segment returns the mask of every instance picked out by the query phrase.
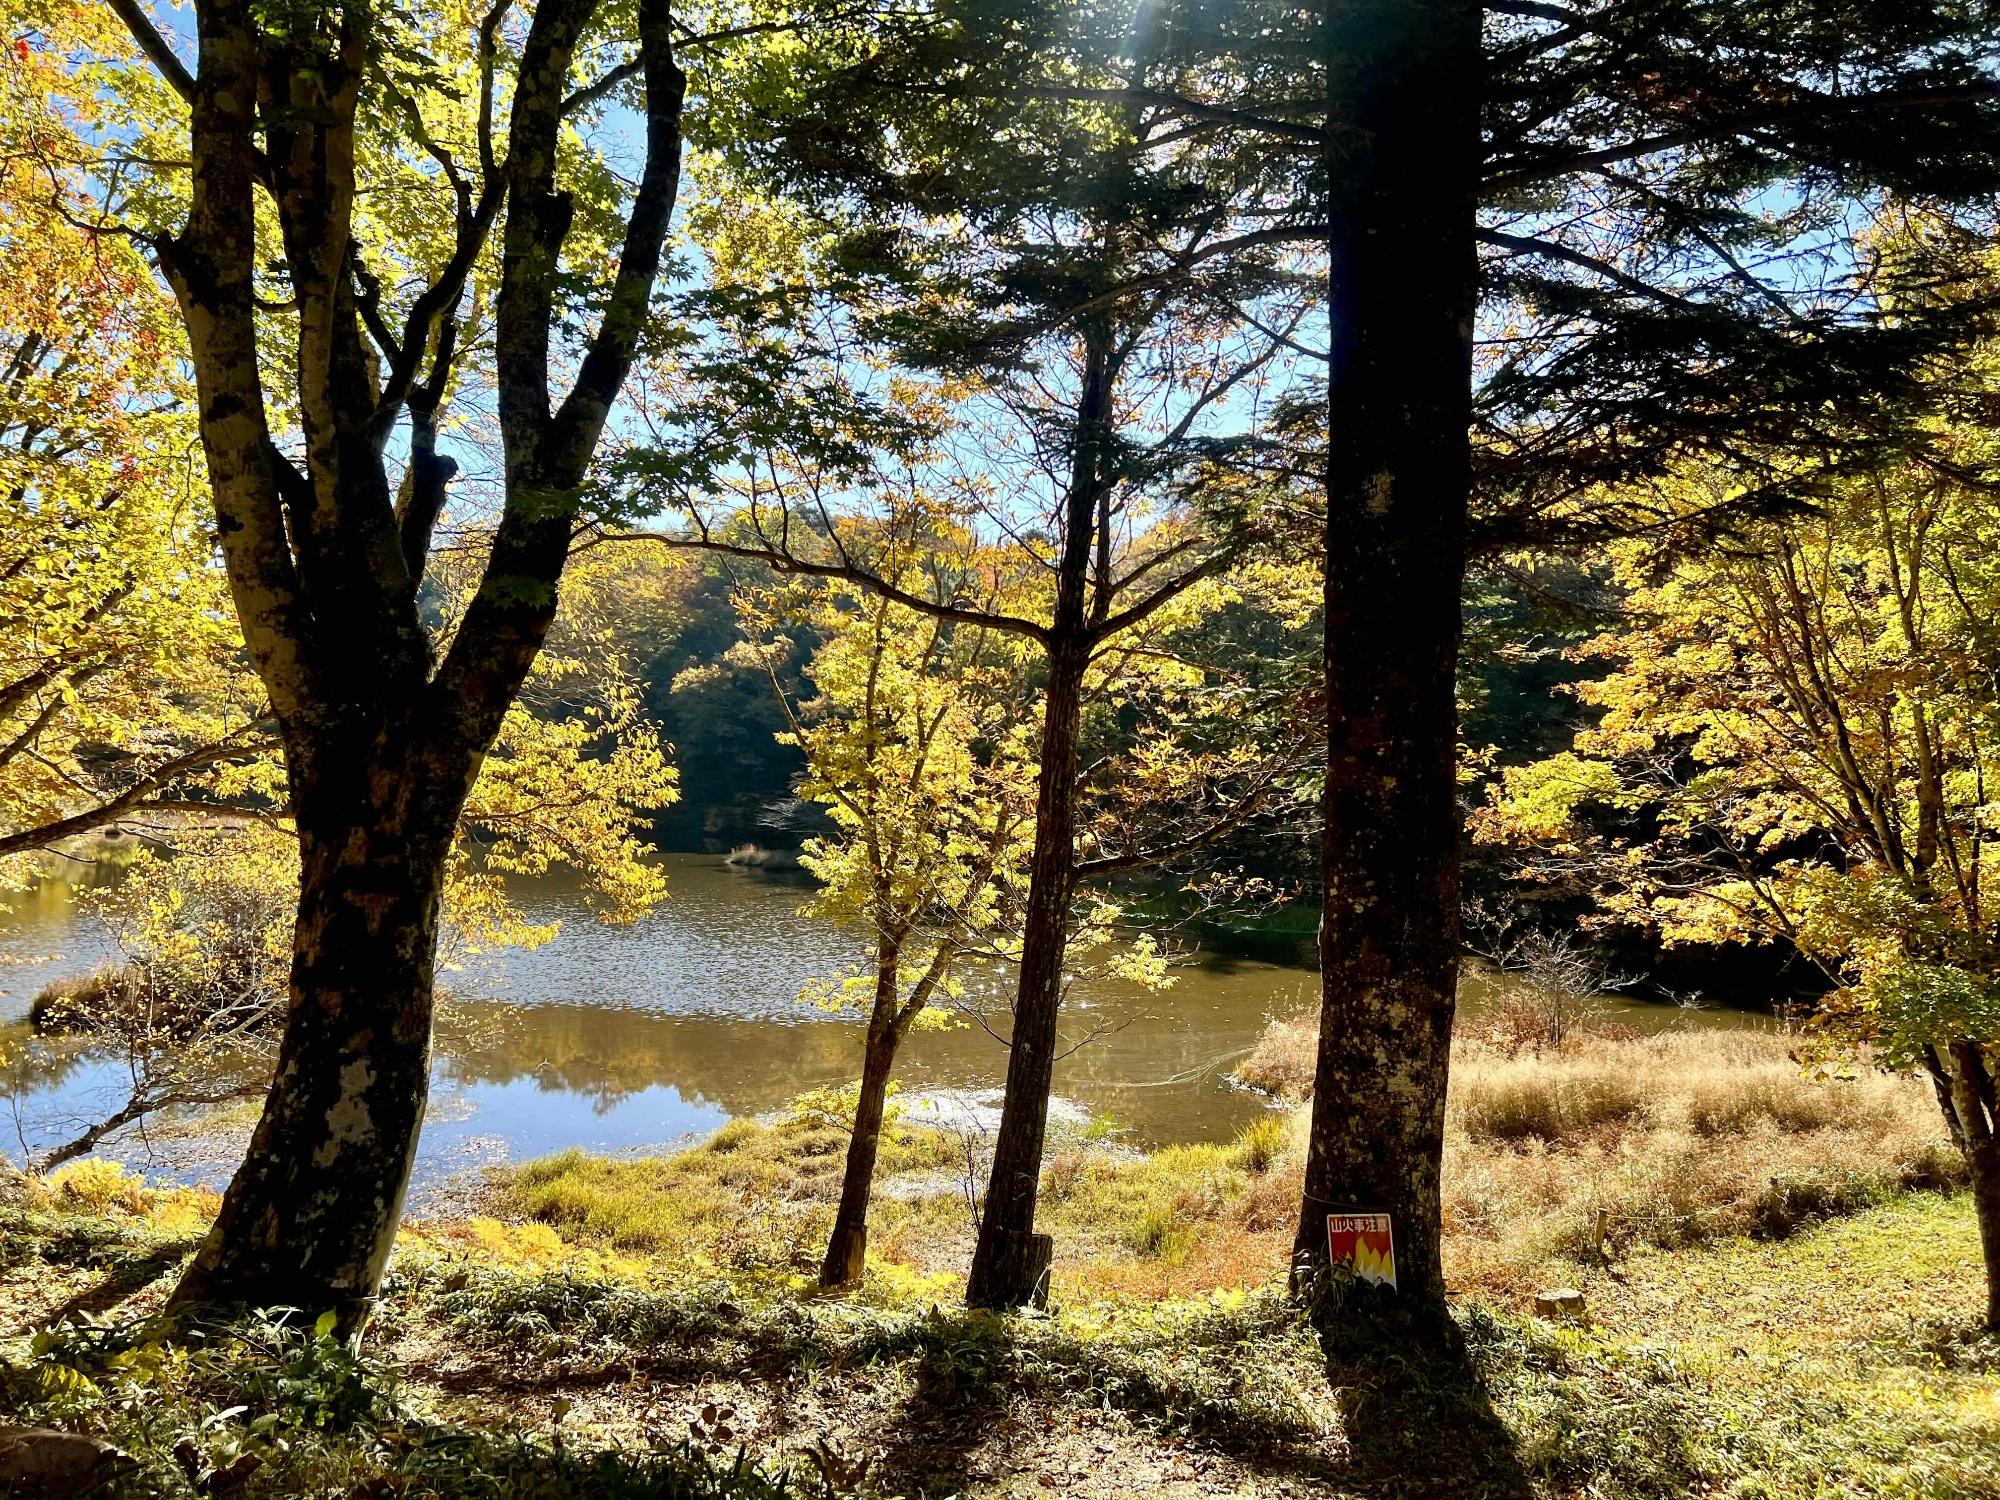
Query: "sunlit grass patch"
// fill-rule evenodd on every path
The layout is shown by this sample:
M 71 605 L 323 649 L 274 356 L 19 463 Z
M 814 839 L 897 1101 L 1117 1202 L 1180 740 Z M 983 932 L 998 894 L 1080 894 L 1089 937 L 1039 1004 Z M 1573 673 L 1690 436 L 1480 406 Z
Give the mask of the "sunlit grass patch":
M 144 1178 L 117 1161 L 87 1158 L 68 1163 L 45 1176 L 20 1178 L 13 1195 L 19 1208 L 45 1213 L 126 1216 L 162 1234 L 181 1234 L 203 1229 L 220 1206 L 220 1195 L 205 1188 L 149 1185 Z
M 1448 1109 L 1443 1198 L 1447 1272 L 1453 1286 L 1526 1295 L 1543 1283 L 1574 1279 L 1577 1267 L 1646 1246 L 1683 1247 L 1743 1234 L 1783 1236 L 1827 1218 L 1860 1212 L 1911 1189 L 1952 1187 L 1965 1173 L 1927 1088 L 1913 1079 L 1865 1070 L 1845 1078 L 1820 1077 L 1792 1057 L 1793 1041 L 1771 1030 L 1675 1032 L 1651 1037 L 1583 1032 L 1538 1052 L 1463 1041 L 1454 1052 Z M 1308 1079 L 1316 1026 L 1310 1016 L 1272 1024 L 1248 1068 L 1286 1092 Z M 1295 1196 L 1304 1141 L 1295 1133 L 1263 1186 L 1249 1189 L 1243 1223 L 1272 1229 L 1274 1256 L 1290 1226 L 1272 1185 L 1283 1183 Z
M 550 1225 L 571 1241 L 660 1256 L 686 1265 L 742 1270 L 802 1270 L 815 1260 L 836 1202 L 849 1139 L 846 1124 L 811 1102 L 772 1122 L 742 1119 L 729 1122 L 702 1144 L 666 1157 L 605 1158 L 574 1150 L 525 1164 L 505 1174 L 498 1197 L 502 1210 Z M 884 1127 L 876 1177 L 878 1186 L 904 1173 L 937 1171 L 962 1159 L 963 1147 L 955 1136 L 893 1118 Z M 882 1204 L 885 1223 L 899 1217 L 893 1199 Z
M 1475 1314 L 1468 1323 L 1496 1402 L 1531 1470 L 1560 1491 L 1586 1486 L 1596 1494 L 1658 1496 L 1705 1492 L 1752 1496 L 1994 1496 L 2000 1489 L 2000 1340 L 1973 1332 L 1980 1276 L 1976 1230 L 1967 1198 L 1919 1193 L 1780 1241 L 1745 1240 L 1634 1255 L 1620 1278 L 1588 1278 L 1592 1326 L 1572 1329 Z
M 750 1453 L 785 1465 L 801 1396 L 836 1403 L 873 1443 L 896 1437 L 866 1423 L 917 1402 L 937 1420 L 1012 1412 L 1045 1432 L 1107 1419 L 1134 1440 L 1251 1453 L 1277 1487 L 1306 1483 L 1329 1495 L 1390 1492 L 1352 1454 L 1401 1419 L 1404 1442 L 1450 1470 L 1474 1410 L 1491 1403 L 1499 1460 L 1518 1466 L 1544 1500 L 1673 1500 L 1696 1493 L 1780 1500 L 2000 1496 L 2000 1341 L 1975 1331 L 1981 1268 L 1970 1204 L 1961 1196 L 1915 1193 L 1777 1238 L 1628 1252 L 1616 1275 L 1572 1266 L 1589 1299 L 1587 1326 L 1557 1326 L 1526 1315 L 1513 1295 L 1476 1295 L 1457 1302 L 1471 1364 L 1434 1372 L 1388 1407 L 1366 1404 L 1391 1369 L 1329 1356 L 1277 1285 L 1189 1294 L 1195 1280 L 1264 1265 L 1288 1221 L 1259 1236 L 1241 1228 L 1242 1206 L 1283 1175 L 1299 1129 L 1289 1121 L 1278 1163 L 1253 1171 L 1268 1138 L 1145 1157 L 1093 1153 L 1071 1164 L 1054 1307 L 1045 1315 L 1007 1319 L 962 1308 L 962 1279 L 884 1254 L 856 1295 L 818 1297 L 805 1274 L 705 1270 L 676 1255 L 582 1243 L 550 1222 L 471 1219 L 417 1225 L 404 1235 L 361 1363 L 293 1319 L 172 1347 L 138 1325 L 94 1320 L 42 1341 L 0 1339 L 5 1416 L 107 1433 L 170 1488 L 186 1442 L 206 1473 L 253 1452 L 266 1463 L 242 1495 L 347 1494 L 381 1481 L 421 1494 L 780 1494 L 783 1475 L 761 1468 L 736 1484 L 653 1415 L 660 1401 L 744 1400 Z M 80 1173 L 68 1207 L 43 1183 L 44 1207 L 6 1206 L 18 1276 L 85 1287 L 170 1252 L 153 1270 L 169 1277 L 182 1249 L 164 1240 L 126 1185 L 102 1169 Z M 957 1232 L 946 1195 L 882 1201 L 884 1221 L 913 1236 Z M 782 1126 L 735 1129 L 694 1175 L 712 1185 L 719 1159 L 767 1154 Z M 597 1178 L 574 1161 L 536 1174 L 543 1185 Z M 1766 1118 L 1752 1143 L 1800 1137 Z M 408 1385 L 388 1375 L 390 1360 L 410 1362 Z M 1161 1243 L 1132 1244 L 1150 1222 Z

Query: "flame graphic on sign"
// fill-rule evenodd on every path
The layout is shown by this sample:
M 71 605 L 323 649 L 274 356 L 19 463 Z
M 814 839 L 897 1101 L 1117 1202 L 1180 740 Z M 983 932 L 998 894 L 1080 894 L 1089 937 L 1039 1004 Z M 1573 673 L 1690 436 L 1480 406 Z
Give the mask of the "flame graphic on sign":
M 1395 1263 L 1387 1235 L 1364 1233 L 1356 1238 L 1351 1264 L 1357 1279 L 1379 1284 L 1395 1285 Z
M 1397 1289 L 1392 1218 L 1385 1212 L 1355 1211 L 1328 1215 L 1329 1260 L 1334 1267 L 1348 1270 L 1356 1280 Z

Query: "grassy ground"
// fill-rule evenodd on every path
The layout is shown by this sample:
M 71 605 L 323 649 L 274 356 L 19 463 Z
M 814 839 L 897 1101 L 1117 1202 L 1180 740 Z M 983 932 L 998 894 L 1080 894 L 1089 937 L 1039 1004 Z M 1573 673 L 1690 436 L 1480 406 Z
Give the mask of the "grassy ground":
M 0 1414 L 111 1435 L 138 1463 L 109 1494 L 275 1496 L 1169 1496 L 1438 1495 L 1645 1497 L 2000 1496 L 2000 1342 L 1971 1333 L 1980 1270 L 1971 1214 L 1954 1181 L 1928 1100 L 1904 1079 L 1807 1079 L 1777 1037 L 1595 1038 L 1536 1053 L 1486 1043 L 1459 1056 L 1449 1121 L 1446 1208 L 1455 1336 L 1418 1361 L 1390 1328 L 1323 1338 L 1275 1292 L 1295 1215 L 1303 1115 L 1276 1110 L 1233 1142 L 1142 1155 L 1086 1139 L 1050 1157 L 1042 1218 L 1060 1245 L 1049 1313 L 1001 1320 L 960 1308 L 978 1142 L 898 1119 L 883 1143 L 866 1284 L 850 1297 L 824 1298 L 811 1287 L 847 1141 L 838 1098 L 815 1095 L 770 1122 L 739 1121 L 673 1158 L 607 1160 L 570 1152 L 499 1175 L 457 1218 L 407 1225 L 361 1362 L 299 1316 L 169 1344 L 145 1322 L 215 1207 L 212 1194 L 149 1190 L 105 1162 L 0 1188 Z M 1531 1315 L 1532 1292 L 1556 1283 L 1585 1291 L 1591 1323 L 1556 1326 Z
M 1803 1223 L 1850 1213 L 1912 1189 L 1955 1187 L 1965 1171 L 1926 1084 L 1860 1067 L 1849 1076 L 1821 1076 L 1800 1066 L 1793 1039 L 1775 1032 L 1676 1032 L 1650 1037 L 1585 1030 L 1552 1047 L 1530 1048 L 1504 1037 L 1468 1038 L 1454 1050 L 1446 1136 L 1444 1199 L 1448 1273 L 1454 1285 L 1500 1294 L 1521 1293 L 1570 1275 L 1565 1266 L 1597 1259 L 1600 1230 L 1614 1255 L 1643 1247 L 1679 1247 L 1740 1235 L 1781 1236 Z M 1245 1082 L 1294 1103 L 1309 1091 L 1315 1035 L 1308 1022 L 1275 1022 L 1239 1071 Z M 1286 1145 L 1288 1162 L 1302 1146 L 1296 1123 Z
M 1459 1050 L 1448 1115 L 1444 1205 L 1448 1273 L 1453 1285 L 1523 1309 L 1538 1289 L 1574 1280 L 1580 1267 L 1649 1247 L 1685 1247 L 1740 1235 L 1780 1236 L 1818 1220 L 1852 1213 L 1910 1190 L 1956 1187 L 1964 1172 L 1926 1088 L 1913 1080 L 1866 1072 L 1847 1078 L 1807 1077 L 1779 1034 L 1713 1033 L 1649 1038 L 1586 1036 L 1538 1054 L 1481 1044 Z M 1139 1154 L 1088 1140 L 1053 1149 L 1046 1168 L 1041 1219 L 1058 1239 L 1052 1289 L 1057 1302 L 1196 1296 L 1266 1282 L 1285 1267 L 1296 1217 L 1306 1122 L 1302 1111 L 1276 1109 L 1234 1141 Z M 500 1182 L 491 1207 L 500 1217 L 549 1225 L 567 1241 L 616 1255 L 673 1252 L 681 1264 L 727 1274 L 812 1272 L 830 1227 L 846 1131 L 824 1098 L 776 1122 L 735 1121 L 706 1144 L 667 1160 L 593 1159 L 574 1152 L 522 1167 Z M 885 1146 L 871 1221 L 870 1261 L 884 1294 L 925 1290 L 948 1297 L 972 1251 L 967 1179 L 978 1182 L 977 1142 L 899 1121 Z
M 420 1226 L 400 1245 L 367 1360 L 358 1362 L 300 1318 L 169 1347 L 130 1321 L 156 1302 L 205 1217 L 200 1194 L 145 1192 L 102 1172 L 16 1194 L 0 1214 L 1 1387 L 13 1418 L 109 1434 L 142 1464 L 109 1493 L 268 1496 L 504 1495 L 1431 1496 L 2000 1496 L 2000 1341 L 1970 1331 L 1978 1290 L 1977 1237 L 1963 1196 L 1915 1193 L 1787 1237 L 1633 1253 L 1617 1271 L 1582 1274 L 1591 1324 L 1557 1327 L 1483 1295 L 1457 1302 L 1458 1353 L 1412 1363 L 1365 1336 L 1325 1342 L 1270 1289 L 1068 1303 L 1045 1317 L 976 1316 L 920 1287 L 877 1280 L 857 1299 L 814 1298 L 788 1272 L 700 1270 L 674 1258 L 570 1243 L 545 1224 Z M 248 1455 L 260 1464 L 237 1484 L 215 1483 Z

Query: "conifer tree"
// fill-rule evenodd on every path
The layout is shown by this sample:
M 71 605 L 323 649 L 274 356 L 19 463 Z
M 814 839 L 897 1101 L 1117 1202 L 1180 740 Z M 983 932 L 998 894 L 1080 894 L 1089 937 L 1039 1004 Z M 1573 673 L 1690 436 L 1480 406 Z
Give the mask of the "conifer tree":
M 1179 275 L 1286 244 L 1325 253 L 1325 403 L 1303 423 L 1293 472 L 1318 470 L 1326 498 L 1323 1001 L 1318 1086 L 1295 1255 L 1295 1285 L 1317 1286 L 1326 1262 L 1326 1212 L 1348 1206 L 1394 1214 L 1403 1301 L 1439 1308 L 1438 1164 L 1459 952 L 1454 675 L 1464 568 L 1482 547 L 1625 530 L 1655 520 L 1639 485 L 1621 485 L 1617 507 L 1596 505 L 1607 482 L 1655 475 L 1692 450 L 1728 454 L 1754 438 L 1843 465 L 1864 460 L 1878 424 L 1906 425 L 1925 355 L 1973 333 L 1964 320 L 1884 319 L 1865 293 L 1865 219 L 1888 195 L 1967 202 L 1994 191 L 2000 144 L 1994 7 L 1979 0 L 1655 0 L 1568 4 L 1557 0 L 1333 0 L 1324 7 L 1155 3 L 1076 8 L 978 0 L 931 15 L 907 48 L 902 90 L 1144 111 L 1160 132 L 1132 168 L 1170 175 L 1189 153 L 1227 167 L 1239 233 L 1217 236 L 1175 264 Z M 1779 508 L 1816 481 L 1793 465 L 1773 465 L 1727 497 L 1726 510 Z
M 1191 155 L 1176 172 L 1144 169 L 1174 125 L 1154 110 L 1107 108 L 1089 98 L 1001 99 L 988 88 L 936 82 L 959 35 L 949 24 L 940 36 L 888 37 L 768 140 L 738 143 L 751 176 L 808 203 L 833 242 L 825 264 L 851 335 L 875 358 L 937 379 L 960 397 L 931 453 L 957 472 L 964 522 L 1008 538 L 1042 585 L 1006 606 L 976 595 L 939 601 L 904 588 L 870 554 L 913 524 L 893 482 L 851 485 L 843 514 L 828 511 L 826 479 L 708 496 L 682 490 L 689 527 L 675 543 L 746 556 L 784 573 L 857 581 L 904 607 L 1027 638 L 1042 656 L 1037 794 L 1003 1109 L 967 1297 L 977 1306 L 1016 1307 L 1038 1294 L 1050 1248 L 1034 1226 L 1073 910 L 1087 878 L 1140 867 L 1234 824 L 1271 783 L 1268 766 L 1217 788 L 1209 808 L 1159 848 L 1087 849 L 1079 810 L 1091 770 L 1082 753 L 1087 685 L 1129 636 L 1221 574 L 1255 537 L 1265 483 L 1251 483 L 1225 455 L 1254 448 L 1300 353 L 1294 336 L 1311 315 L 1314 283 L 1280 249 L 1213 256 L 1209 247 L 1240 232 L 1234 164 Z M 656 495 L 677 466 L 665 452 L 631 469 Z

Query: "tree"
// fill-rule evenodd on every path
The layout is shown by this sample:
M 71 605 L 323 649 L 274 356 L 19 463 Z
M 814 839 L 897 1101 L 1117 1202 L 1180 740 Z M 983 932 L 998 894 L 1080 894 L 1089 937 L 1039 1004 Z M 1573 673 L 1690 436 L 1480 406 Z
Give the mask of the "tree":
M 1323 422 L 1302 421 L 1294 471 L 1320 473 L 1325 487 L 1327 745 L 1320 1078 L 1295 1250 L 1295 1287 L 1321 1284 L 1330 1208 L 1381 1207 L 1395 1216 L 1401 1303 L 1441 1312 L 1437 1185 L 1458 947 L 1453 682 L 1464 566 L 1482 548 L 1625 531 L 1661 520 L 1641 480 L 1691 453 L 1747 446 L 1846 458 L 1860 406 L 1894 425 L 1923 350 L 1967 332 L 1942 323 L 1883 325 L 1867 293 L 1851 214 L 1883 193 L 1972 198 L 1992 187 L 1994 29 L 1986 6 L 1914 1 L 1869 7 L 1664 0 L 1654 5 L 1347 1 L 1322 11 L 1162 5 L 1084 13 L 1039 32 L 1039 68 L 1017 67 L 1005 83 L 1015 98 L 1075 98 L 1157 112 L 1182 141 L 1242 164 L 1257 227 L 1208 247 L 1216 259 L 1278 243 L 1326 246 L 1330 346 Z M 1809 478 L 1780 461 L 1727 499 L 1737 512 L 1784 505 Z
M 805 997 L 831 1012 L 859 1008 L 867 1016 L 863 1063 L 838 1209 L 819 1279 L 828 1288 L 859 1282 L 865 1265 L 868 1205 L 893 1066 L 903 1038 L 914 1028 L 950 1022 L 939 1006 L 957 996 L 956 972 L 968 957 L 1005 951 L 1032 832 L 1032 726 L 1018 639 L 905 608 L 850 584 L 804 585 L 740 597 L 744 622 L 791 726 L 786 736 L 805 756 L 799 795 L 824 807 L 835 832 L 806 841 L 801 863 L 821 882 L 806 910 L 863 928 L 873 949 L 870 970 L 815 985 Z M 780 659 L 793 623 L 805 622 L 822 641 L 806 670 L 815 696 L 795 706 L 786 695 Z M 931 557 L 913 556 L 891 581 L 919 589 L 951 575 Z
M 123 963 L 39 996 L 33 1022 L 59 1052 L 115 1053 L 130 1083 L 122 1097 L 74 1123 L 73 1134 L 27 1153 L 39 1171 L 94 1149 L 159 1112 L 247 1097 L 268 1089 L 283 1023 L 299 883 L 297 838 L 290 822 L 272 807 L 195 803 L 171 817 L 142 809 L 119 817 L 145 841 L 117 882 L 86 897 L 115 935 Z M 642 836 L 677 791 L 656 728 L 643 717 L 631 650 L 605 646 L 602 614 L 621 605 L 626 579 L 596 553 L 573 565 L 550 637 L 500 730 L 461 811 L 443 886 L 440 920 L 451 950 L 537 945 L 555 936 L 555 925 L 530 922 L 511 899 L 506 877 L 565 866 L 580 875 L 586 899 L 600 921 L 635 921 L 665 896 L 665 882 Z M 447 556 L 434 577 L 441 615 L 460 609 L 478 576 Z M 233 775 L 282 777 L 268 753 L 229 766 Z
M 1109 323 L 1068 361 L 966 405 L 938 444 L 918 456 L 921 485 L 888 472 L 836 515 L 827 501 L 832 486 L 810 457 L 774 451 L 720 504 L 688 498 L 686 530 L 647 539 L 753 561 L 781 575 L 851 582 L 904 609 L 1022 641 L 1032 656 L 1042 704 L 1035 751 L 1039 787 L 1033 825 L 1036 843 L 1025 893 L 1009 1067 L 1011 1110 L 1004 1109 L 993 1180 L 982 1215 L 983 1265 L 1004 1263 L 992 1290 L 976 1281 L 974 1295 L 1006 1306 L 1025 1301 L 1039 1284 L 1033 1218 L 1073 911 L 1083 879 L 1139 868 L 1197 846 L 1203 833 L 1228 829 L 1265 792 L 1275 773 L 1260 755 L 1219 747 L 1197 763 L 1215 776 L 1185 802 L 1196 826 L 1156 848 L 1128 843 L 1117 820 L 1105 820 L 1097 850 L 1081 808 L 1092 787 L 1115 788 L 1121 761 L 1085 758 L 1085 709 L 1152 659 L 1199 679 L 1204 669 L 1157 647 L 1204 609 L 1237 543 L 1151 495 L 1182 461 L 1202 471 L 1190 434 L 1202 410 L 1251 372 L 1235 362 L 1202 372 L 1202 388 L 1152 442 L 1139 435 L 1179 393 L 1187 372 L 1172 362 L 1144 363 L 1136 329 L 1115 347 Z M 978 567 L 950 577 L 943 598 L 899 583 L 898 548 L 938 523 L 993 528 L 1001 538 Z M 1110 430 L 1114 398 L 1131 417 L 1131 437 Z
M 2000 773 L 2000 695 L 1994 626 L 2000 604 L 1991 492 L 1909 462 L 1845 483 L 1809 515 L 1746 527 L 1725 550 L 1663 558 L 1655 548 L 1620 544 L 1609 555 L 1626 595 L 1618 625 L 1585 648 L 1612 669 L 1577 690 L 1599 717 L 1564 753 L 1507 771 L 1479 825 L 1484 837 L 1532 844 L 1542 876 L 1588 881 L 1611 917 L 1656 927 L 1669 942 L 1787 942 L 1822 966 L 1835 988 L 1820 1007 L 1823 1038 L 1864 1048 L 1872 1061 L 1927 1073 L 1970 1176 L 1987 1266 L 1988 1322 L 2000 1327 L 2000 1158 L 1993 1081 L 2000 1040 L 2000 948 L 1985 892 L 1994 877 L 1989 788 Z M 1945 446 L 1968 472 L 1989 467 L 1992 443 L 1984 430 L 1960 429 Z M 1729 484 L 1728 476 L 1704 474 L 1683 483 L 1679 504 L 1693 514 Z
M 281 1023 L 296 886 L 296 860 L 290 839 L 264 826 L 201 829 L 182 837 L 172 858 L 143 847 L 116 886 L 90 897 L 125 959 L 120 966 L 42 991 L 30 1015 L 38 1038 L 57 1037 L 63 1050 L 111 1056 L 124 1072 L 123 1098 L 93 1119 L 87 1117 L 62 1127 L 69 1131 L 30 1153 L 24 1131 L 22 1143 L 30 1170 L 45 1173 L 96 1149 L 132 1126 L 168 1110 L 205 1107 L 252 1096 L 267 1085 L 272 1052 Z
M 1035 1294 L 1048 1253 L 1034 1219 L 1059 1025 L 1067 938 L 1081 879 L 1136 867 L 1196 845 L 1198 834 L 1174 839 L 1171 851 L 1123 847 L 1089 854 L 1078 800 L 1099 773 L 1081 750 L 1087 682 L 1162 613 L 1221 575 L 1254 537 L 1263 491 L 1219 460 L 1256 440 L 1294 356 L 1290 336 L 1311 310 L 1283 256 L 1241 256 L 1206 276 L 1193 269 L 1233 222 L 1231 188 L 1206 181 L 1201 159 L 1164 183 L 1133 175 L 1128 160 L 1170 145 L 1160 120 L 1102 109 L 1086 98 L 1050 100 L 1023 111 L 971 86 L 939 89 L 935 79 L 966 40 L 953 14 L 908 36 L 894 28 L 767 139 L 737 143 L 745 177 L 811 201 L 831 243 L 822 256 L 836 298 L 823 382 L 851 412 L 873 393 L 853 390 L 848 352 L 890 367 L 879 409 L 899 410 L 899 384 L 919 374 L 938 380 L 944 408 L 918 421 L 877 464 L 831 464 L 822 450 L 787 461 L 788 439 L 764 426 L 743 444 L 766 464 L 706 492 L 685 482 L 675 452 L 706 434 L 668 431 L 632 479 L 682 510 L 688 526 L 672 543 L 754 560 L 784 575 L 844 578 L 904 606 L 1032 642 L 1042 660 L 1039 780 L 1006 1096 L 967 1297 L 977 1305 L 1018 1306 Z M 909 530 L 914 490 L 945 497 L 958 523 L 991 528 L 1036 586 L 1018 607 L 968 585 L 947 601 L 923 599 L 886 577 L 872 550 Z M 1258 797 L 1270 780 L 1237 766 L 1203 821 L 1223 829 L 1242 816 L 1227 788 Z
M 267 729 L 260 725 L 262 692 L 240 658 L 223 577 L 210 563 L 212 544 L 194 501 L 199 470 L 175 311 L 134 246 L 78 226 L 93 205 L 64 173 L 83 153 L 78 133 L 101 122 L 97 100 L 72 88 L 61 63 L 71 48 L 116 41 L 113 17 L 80 10 L 55 12 L 11 49 L 0 75 L 0 237 L 10 270 L 0 297 L 0 677 L 0 871 L 24 872 L 22 855 L 111 821 L 257 797 L 271 789 Z
M 508 8 L 419 19 L 366 6 L 253 8 L 234 0 L 202 0 L 195 8 L 198 57 L 190 68 L 134 1 L 113 7 L 187 111 L 185 211 L 122 228 L 154 256 L 181 307 L 197 389 L 199 433 L 234 605 L 281 739 L 302 872 L 287 1016 L 273 1086 L 247 1156 L 174 1299 L 174 1307 L 284 1303 L 331 1309 L 348 1328 L 365 1319 L 395 1231 L 426 1094 L 439 902 L 460 809 L 555 616 L 556 587 L 582 514 L 582 486 L 644 326 L 678 188 L 684 84 L 665 0 L 641 0 L 633 17 L 636 63 L 595 0 L 544 0 L 524 26 L 508 24 Z M 477 588 L 443 637 L 427 628 L 421 589 L 455 463 L 436 446 L 467 317 L 489 317 L 503 503 Z M 584 126 L 611 96 L 630 100 L 643 119 L 644 160 L 629 196 L 597 163 Z M 365 233 L 356 202 L 390 201 L 409 222 L 446 226 L 430 234 Z M 553 399 L 551 363 L 575 360 L 570 389 Z M 490 297 L 468 293 L 498 244 Z M 408 462 L 394 475 L 392 436 L 408 432 Z M 595 67 L 605 81 L 578 88 L 576 74 Z M 592 332 L 567 335 L 592 310 Z
M 54 12 L 7 61 L 0 227 L 17 272 L 0 313 L 1 506 L 0 576 L 9 606 L 0 624 L 0 863 L 9 883 L 42 873 L 44 851 L 107 825 L 146 840 L 137 870 L 101 898 L 130 962 L 40 1012 L 41 1029 L 82 1033 L 91 1051 L 117 1050 L 131 1080 L 127 1095 L 38 1157 L 45 1170 L 163 1109 L 239 1097 L 267 1086 L 284 995 L 242 957 L 266 937 L 290 950 L 298 864 L 283 811 L 284 773 L 263 687 L 248 664 L 202 505 L 191 387 L 181 373 L 186 344 L 171 301 L 128 238 L 94 232 L 85 216 L 138 191 L 114 179 L 99 204 L 71 184 L 71 170 L 92 160 L 79 131 L 104 124 L 105 105 L 61 66 L 75 47 L 116 48 L 116 17 L 78 10 Z M 553 641 L 503 725 L 460 818 L 443 899 L 449 922 L 477 943 L 532 941 L 541 936 L 508 903 L 500 876 L 562 860 L 581 871 L 601 914 L 614 921 L 637 916 L 661 895 L 659 872 L 642 862 L 634 829 L 675 795 L 654 728 L 640 716 L 628 669 L 577 627 L 605 590 L 588 564 L 567 592 Z M 479 582 L 462 558 L 481 541 L 475 525 L 431 569 L 426 606 L 439 619 L 456 619 Z M 229 915 L 269 901 L 287 905 L 283 922 L 235 921 Z
M 1470 373 L 1477 279 L 1473 253 L 1480 7 L 1458 0 L 1421 4 L 1358 4 L 1329 13 L 1326 188 L 1329 234 L 1324 666 L 1327 757 L 1322 809 L 1321 1026 L 1294 1281 L 1309 1285 L 1327 1261 L 1327 1213 L 1345 1208 L 1387 1210 L 1394 1218 L 1398 1284 L 1418 1305 L 1442 1303 L 1438 1200 L 1447 1069 L 1456 995 L 1459 903 L 1455 690 L 1469 474 Z

